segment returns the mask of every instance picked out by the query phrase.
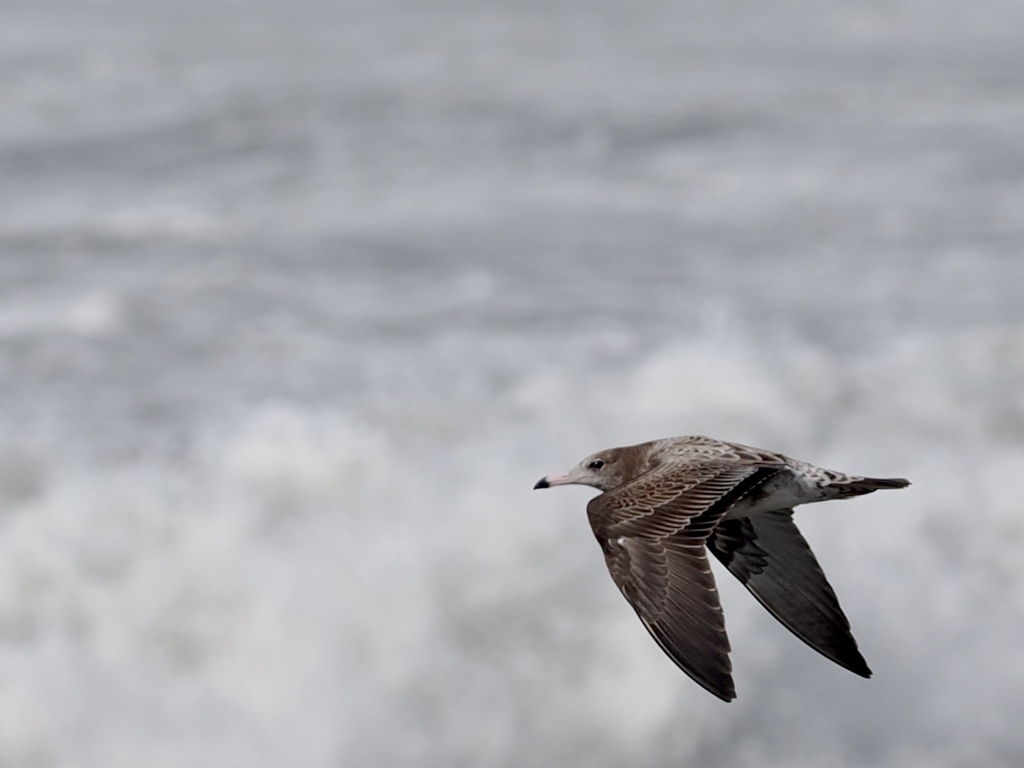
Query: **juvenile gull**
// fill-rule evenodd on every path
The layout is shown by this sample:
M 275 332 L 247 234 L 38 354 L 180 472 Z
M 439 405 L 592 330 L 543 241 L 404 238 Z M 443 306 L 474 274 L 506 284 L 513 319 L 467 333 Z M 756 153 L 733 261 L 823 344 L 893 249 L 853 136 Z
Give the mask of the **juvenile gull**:
M 705 547 L 791 632 L 829 659 L 863 677 L 872 675 L 859 650 L 835 595 L 815 557 L 793 521 L 794 506 L 909 486 L 907 479 L 852 476 L 820 468 L 773 452 L 699 436 L 687 436 L 604 450 L 588 457 L 564 475 L 548 475 L 537 482 L 534 489 L 569 484 L 589 485 L 604 492 L 588 502 L 587 515 L 615 583 L 664 652 L 695 681 L 726 702 L 735 698 L 724 618 Z

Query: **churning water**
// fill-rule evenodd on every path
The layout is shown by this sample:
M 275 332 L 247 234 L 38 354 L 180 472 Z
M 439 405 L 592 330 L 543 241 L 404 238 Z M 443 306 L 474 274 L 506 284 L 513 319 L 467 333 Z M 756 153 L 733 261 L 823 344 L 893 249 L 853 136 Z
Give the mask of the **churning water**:
M 9 766 L 893 766 L 1019 765 L 1024 758 L 1024 570 L 1024 14 L 1018 2 L 543 2 L 102 2 L 6 3 L 0 19 L 0 762 Z M 586 489 L 531 492 L 534 481 L 604 447 L 691 432 L 747 442 L 844 471 L 910 477 L 911 489 L 801 510 L 797 516 L 837 590 L 875 677 L 866 682 L 821 659 L 778 626 L 737 583 L 719 570 L 740 699 L 724 706 L 665 659 L 613 586 L 585 520 Z

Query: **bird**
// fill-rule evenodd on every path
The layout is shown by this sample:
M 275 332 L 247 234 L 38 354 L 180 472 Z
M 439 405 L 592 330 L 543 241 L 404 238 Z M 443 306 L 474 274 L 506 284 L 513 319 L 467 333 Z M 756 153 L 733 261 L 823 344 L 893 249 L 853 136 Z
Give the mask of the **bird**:
M 592 454 L 564 474 L 541 477 L 533 489 L 573 484 L 589 485 L 603 492 L 589 501 L 586 512 L 612 578 L 658 645 L 678 667 L 712 694 L 727 702 L 736 698 L 724 616 L 707 552 L 720 561 L 782 625 L 823 656 L 865 679 L 871 675 L 836 596 L 816 558 L 793 520 L 794 506 L 843 498 L 910 486 L 908 479 L 862 477 L 828 470 L 770 451 L 702 436 L 682 436 L 604 450 Z

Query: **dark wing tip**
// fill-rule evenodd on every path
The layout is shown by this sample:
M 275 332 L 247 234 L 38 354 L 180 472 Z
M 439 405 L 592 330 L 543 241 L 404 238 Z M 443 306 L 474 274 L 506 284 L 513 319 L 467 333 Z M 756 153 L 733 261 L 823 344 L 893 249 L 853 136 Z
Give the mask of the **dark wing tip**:
M 728 682 L 728 686 L 716 689 L 708 687 L 707 690 L 725 703 L 729 703 L 736 699 L 737 695 L 731 677 Z
M 802 640 L 830 660 L 851 672 L 866 679 L 871 677 L 873 673 L 858 649 L 852 635 L 847 631 L 834 638 L 831 644 L 819 644 L 811 641 L 811 638 L 805 637 L 787 626 Z
M 657 644 L 673 663 L 701 687 L 726 703 L 736 699 L 736 692 L 731 670 L 728 639 L 723 626 L 718 637 L 714 639 L 709 638 L 706 632 L 699 631 L 699 627 L 676 626 L 676 631 L 662 623 L 650 621 L 634 603 L 643 624 Z
M 543 477 L 534 485 L 533 489 L 541 489 L 550 487 L 547 477 Z
M 857 651 L 854 659 L 853 657 L 845 659 L 840 664 L 850 671 L 866 679 L 871 678 L 873 673 L 862 656 Z
M 730 665 L 726 657 L 723 665 L 713 669 L 699 668 L 685 661 L 678 650 L 669 646 L 660 632 L 656 634 L 653 630 L 651 634 L 672 662 L 696 683 L 722 701 L 727 703 L 733 701 L 737 696 L 734 682 L 730 670 Z

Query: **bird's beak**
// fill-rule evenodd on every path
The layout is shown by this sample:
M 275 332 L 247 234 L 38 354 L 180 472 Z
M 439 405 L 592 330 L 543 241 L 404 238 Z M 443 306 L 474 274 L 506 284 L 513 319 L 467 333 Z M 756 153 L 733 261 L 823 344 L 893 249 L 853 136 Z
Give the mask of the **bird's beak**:
M 573 482 L 569 475 L 550 475 L 542 478 L 535 484 L 534 489 L 541 489 L 559 485 L 569 484 Z

